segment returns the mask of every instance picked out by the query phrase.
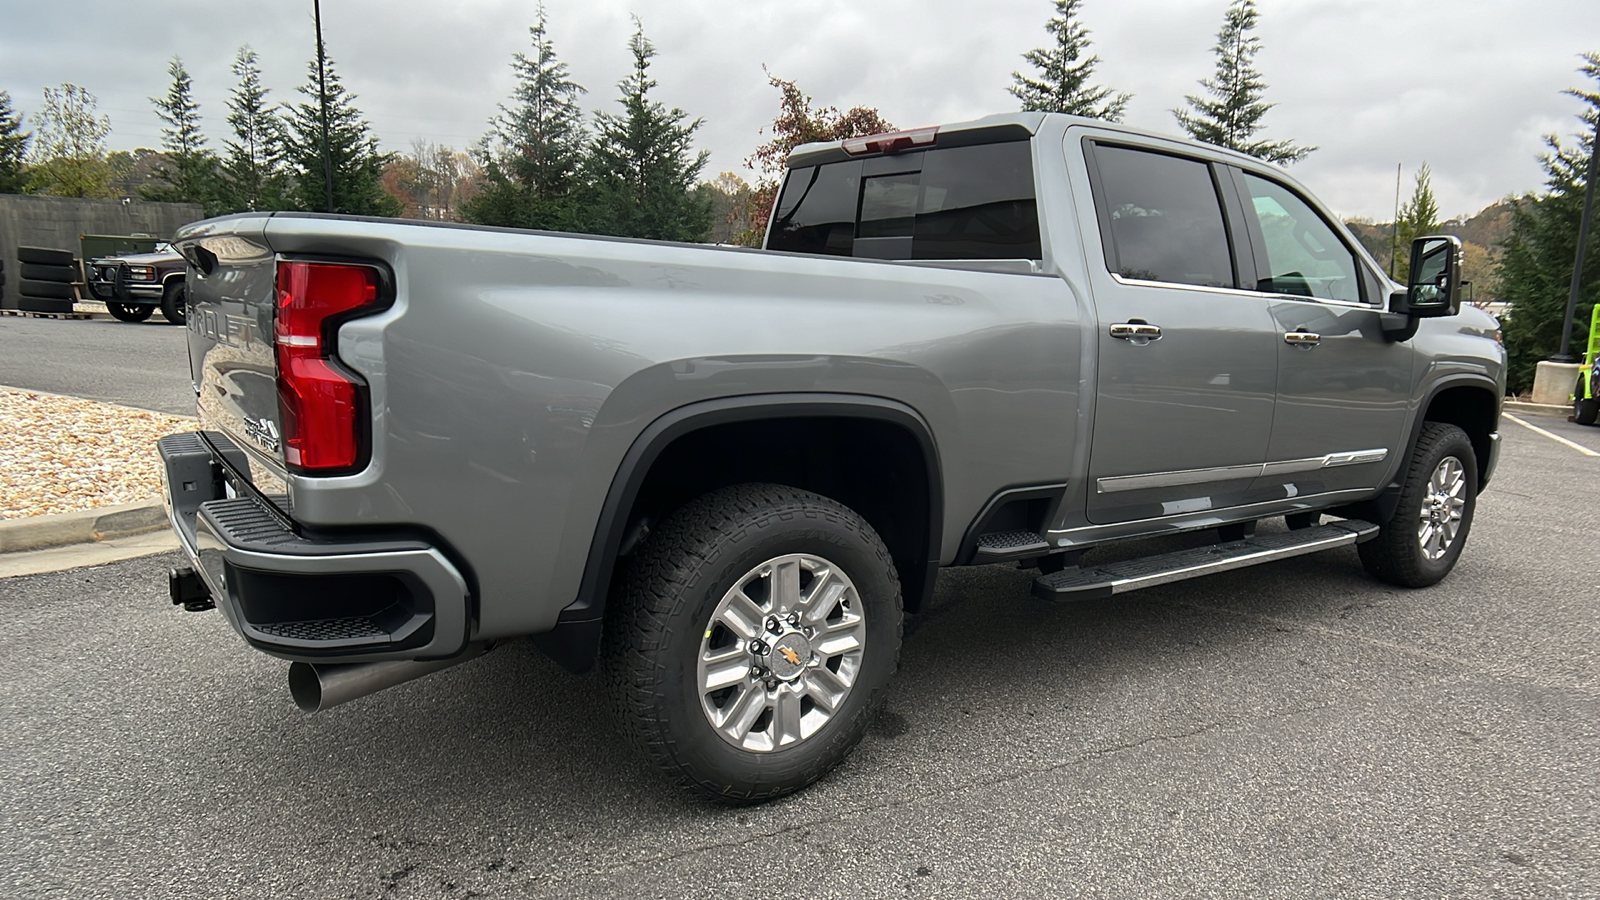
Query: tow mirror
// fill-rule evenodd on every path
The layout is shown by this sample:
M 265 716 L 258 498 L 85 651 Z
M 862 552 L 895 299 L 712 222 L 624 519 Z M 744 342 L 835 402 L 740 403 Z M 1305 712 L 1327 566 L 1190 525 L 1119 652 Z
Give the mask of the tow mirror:
M 1390 312 L 1417 318 L 1452 316 L 1459 312 L 1461 297 L 1462 243 L 1456 236 L 1435 235 L 1415 239 L 1411 249 L 1410 276 L 1407 290 L 1391 295 Z

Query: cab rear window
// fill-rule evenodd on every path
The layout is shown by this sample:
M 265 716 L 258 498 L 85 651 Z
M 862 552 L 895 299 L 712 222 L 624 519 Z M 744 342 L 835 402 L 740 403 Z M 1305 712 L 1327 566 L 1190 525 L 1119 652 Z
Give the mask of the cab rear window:
M 817 254 L 885 259 L 938 260 L 983 259 L 1042 259 L 1042 252 L 1029 142 L 1009 141 L 843 161 L 789 170 L 767 241 L 767 249 Z

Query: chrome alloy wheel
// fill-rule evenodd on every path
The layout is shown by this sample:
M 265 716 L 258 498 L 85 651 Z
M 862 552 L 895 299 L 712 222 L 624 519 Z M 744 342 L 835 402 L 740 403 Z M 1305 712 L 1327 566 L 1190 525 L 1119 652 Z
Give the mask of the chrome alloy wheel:
M 1466 501 L 1467 479 L 1462 463 L 1455 456 L 1446 456 L 1437 466 L 1428 482 L 1427 491 L 1421 506 L 1418 539 L 1423 555 L 1430 560 L 1438 560 L 1447 553 L 1455 541 L 1461 522 Z
M 765 752 L 791 747 L 819 732 L 843 706 L 861 669 L 866 636 L 864 606 L 853 583 L 841 569 L 822 557 L 804 553 L 780 556 L 759 564 L 738 580 L 714 610 L 700 644 L 696 677 L 703 711 L 718 736 L 742 750 Z

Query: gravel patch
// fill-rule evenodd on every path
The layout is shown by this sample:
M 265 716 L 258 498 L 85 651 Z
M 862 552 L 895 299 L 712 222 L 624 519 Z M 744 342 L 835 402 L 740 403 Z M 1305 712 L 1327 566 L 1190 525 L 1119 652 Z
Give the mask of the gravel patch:
M 12 519 L 131 503 L 159 497 L 161 485 L 155 443 L 158 438 L 175 432 L 194 430 L 195 419 L 74 398 L 0 387 L 0 519 Z

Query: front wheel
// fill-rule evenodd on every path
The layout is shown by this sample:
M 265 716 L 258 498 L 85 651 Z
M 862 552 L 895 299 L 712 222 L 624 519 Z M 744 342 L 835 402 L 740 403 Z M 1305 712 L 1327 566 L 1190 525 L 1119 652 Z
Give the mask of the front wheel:
M 1374 539 L 1357 546 L 1365 570 L 1382 581 L 1405 587 L 1425 587 L 1439 582 L 1450 572 L 1460 556 L 1471 526 L 1478 486 L 1478 471 L 1474 449 L 1466 433 L 1454 425 L 1427 421 L 1414 448 L 1395 513 Z
M 650 537 L 632 561 L 624 595 L 607 632 L 607 664 L 613 692 L 633 738 L 651 759 L 688 790 L 723 802 L 746 803 L 778 797 L 809 785 L 842 761 L 861 738 L 897 665 L 902 619 L 899 579 L 886 547 L 863 518 L 837 502 L 804 490 L 768 484 L 747 484 L 715 491 L 679 509 Z
M 160 307 L 162 313 L 169 323 L 182 326 L 186 323 L 186 286 L 181 280 L 167 285 L 163 292 Z
M 106 301 L 106 306 L 109 313 L 116 319 L 123 322 L 136 323 L 145 321 L 153 315 L 156 307 L 110 301 Z

